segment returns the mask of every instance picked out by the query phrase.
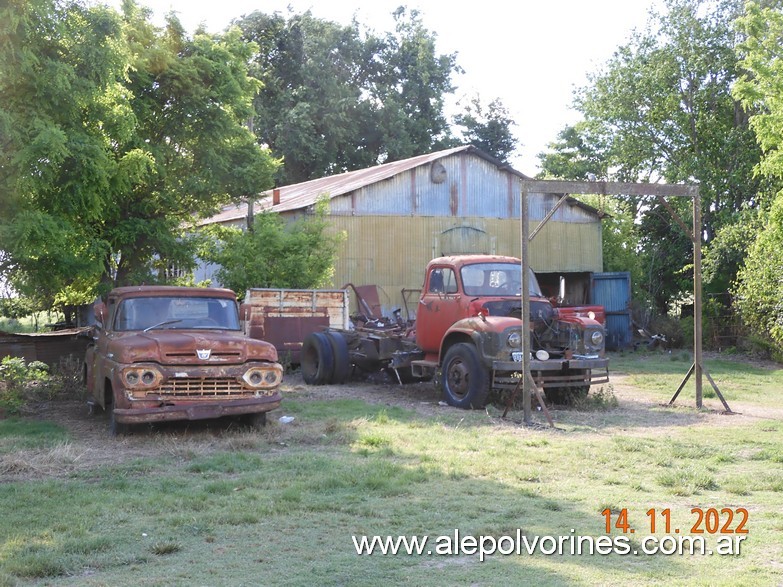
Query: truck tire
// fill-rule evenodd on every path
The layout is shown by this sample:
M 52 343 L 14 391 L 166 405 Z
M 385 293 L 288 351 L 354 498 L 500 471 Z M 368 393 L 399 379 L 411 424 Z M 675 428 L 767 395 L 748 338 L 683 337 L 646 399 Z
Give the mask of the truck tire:
M 112 437 L 116 437 L 125 435 L 129 434 L 130 430 L 130 425 L 123 423 L 118 422 L 116 419 L 113 407 L 112 406 L 110 413 L 109 432 Z
M 447 351 L 442 366 L 441 384 L 444 398 L 449 405 L 465 409 L 480 409 L 484 407 L 489 393 L 489 372 L 482 364 L 475 346 L 468 343 L 459 343 L 454 345 Z
M 116 421 L 114 410 L 115 405 L 113 391 L 107 380 L 105 391 L 104 389 L 105 399 L 105 410 L 109 412 L 109 434 L 113 437 L 121 436 L 129 433 L 130 429 L 130 425 Z
M 347 342 L 341 333 L 333 331 L 327 331 L 325 334 L 330 343 L 334 359 L 334 367 L 331 379 L 331 383 L 340 384 L 344 383 L 350 375 L 351 371 L 351 366 L 349 352 Z
M 322 385 L 330 382 L 334 372 L 334 355 L 329 338 L 324 333 L 316 332 L 308 335 L 303 342 L 300 359 L 303 378 L 306 383 L 312 385 Z

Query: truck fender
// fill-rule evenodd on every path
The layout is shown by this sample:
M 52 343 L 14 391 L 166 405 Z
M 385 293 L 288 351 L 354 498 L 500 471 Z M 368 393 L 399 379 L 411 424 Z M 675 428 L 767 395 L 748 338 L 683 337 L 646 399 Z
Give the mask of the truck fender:
M 461 342 L 470 342 L 475 346 L 482 361 L 486 366 L 490 367 L 495 354 L 488 349 L 495 334 L 500 334 L 508 328 L 516 326 L 521 327 L 521 321 L 516 318 L 497 316 L 488 316 L 483 318 L 479 317 L 472 317 L 463 319 L 456 322 L 449 328 L 444 336 L 439 354 L 441 363 L 448 349 L 454 344 Z

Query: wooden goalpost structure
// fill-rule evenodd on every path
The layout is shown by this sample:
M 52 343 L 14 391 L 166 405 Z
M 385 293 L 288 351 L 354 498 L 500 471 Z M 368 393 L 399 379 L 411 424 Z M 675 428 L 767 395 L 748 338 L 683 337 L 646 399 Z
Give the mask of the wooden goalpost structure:
M 696 407 L 702 409 L 703 391 L 703 377 L 705 376 L 720 399 L 727 413 L 732 411 L 715 382 L 704 367 L 702 343 L 703 328 L 702 321 L 702 279 L 701 238 L 702 234 L 701 203 L 698 185 L 608 182 L 596 181 L 522 180 L 520 204 L 522 286 L 522 333 L 530 333 L 529 266 L 529 243 L 571 194 L 654 196 L 668 210 L 674 222 L 682 228 L 693 244 L 694 318 L 693 363 L 667 405 L 672 405 L 690 378 L 695 375 Z M 530 193 L 545 194 L 564 194 L 531 234 L 529 228 L 528 198 Z M 531 393 L 535 392 L 540 398 L 540 393 L 530 373 L 530 352 L 527 348 L 523 355 L 523 375 L 518 386 L 523 390 L 524 423 L 531 424 Z M 687 225 L 665 198 L 669 196 L 692 198 L 693 212 L 691 228 Z M 523 340 L 529 345 L 529 336 L 523 336 Z M 547 411 L 548 420 L 552 423 Z

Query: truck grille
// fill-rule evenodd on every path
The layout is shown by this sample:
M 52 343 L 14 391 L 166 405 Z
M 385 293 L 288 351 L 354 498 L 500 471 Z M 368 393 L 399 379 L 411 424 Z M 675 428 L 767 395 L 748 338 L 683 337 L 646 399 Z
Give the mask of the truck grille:
M 171 378 L 157 389 L 148 391 L 143 394 L 147 398 L 232 398 L 251 398 L 260 395 L 271 395 L 275 390 L 264 390 L 258 392 L 244 388 L 235 378 L 216 377 L 198 378 L 179 377 L 181 378 Z
M 178 362 L 189 360 L 195 362 L 197 361 L 197 356 L 195 351 L 188 351 L 184 352 L 170 352 L 165 355 L 166 359 L 170 360 L 174 360 Z M 211 358 L 215 359 L 234 360 L 240 360 L 243 354 L 239 351 L 216 351 L 211 353 Z

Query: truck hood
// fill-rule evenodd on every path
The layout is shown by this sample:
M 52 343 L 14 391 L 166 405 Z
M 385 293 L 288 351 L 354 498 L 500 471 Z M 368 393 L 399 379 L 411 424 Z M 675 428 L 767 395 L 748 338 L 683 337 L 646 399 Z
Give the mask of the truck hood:
M 131 363 L 148 361 L 163 364 L 172 364 L 195 365 L 229 363 L 242 363 L 251 360 L 277 361 L 277 353 L 274 347 L 266 342 L 244 337 L 240 332 L 211 330 L 194 330 L 190 331 L 174 330 L 160 330 L 148 332 L 132 332 L 116 334 L 109 343 L 108 351 L 119 363 Z

